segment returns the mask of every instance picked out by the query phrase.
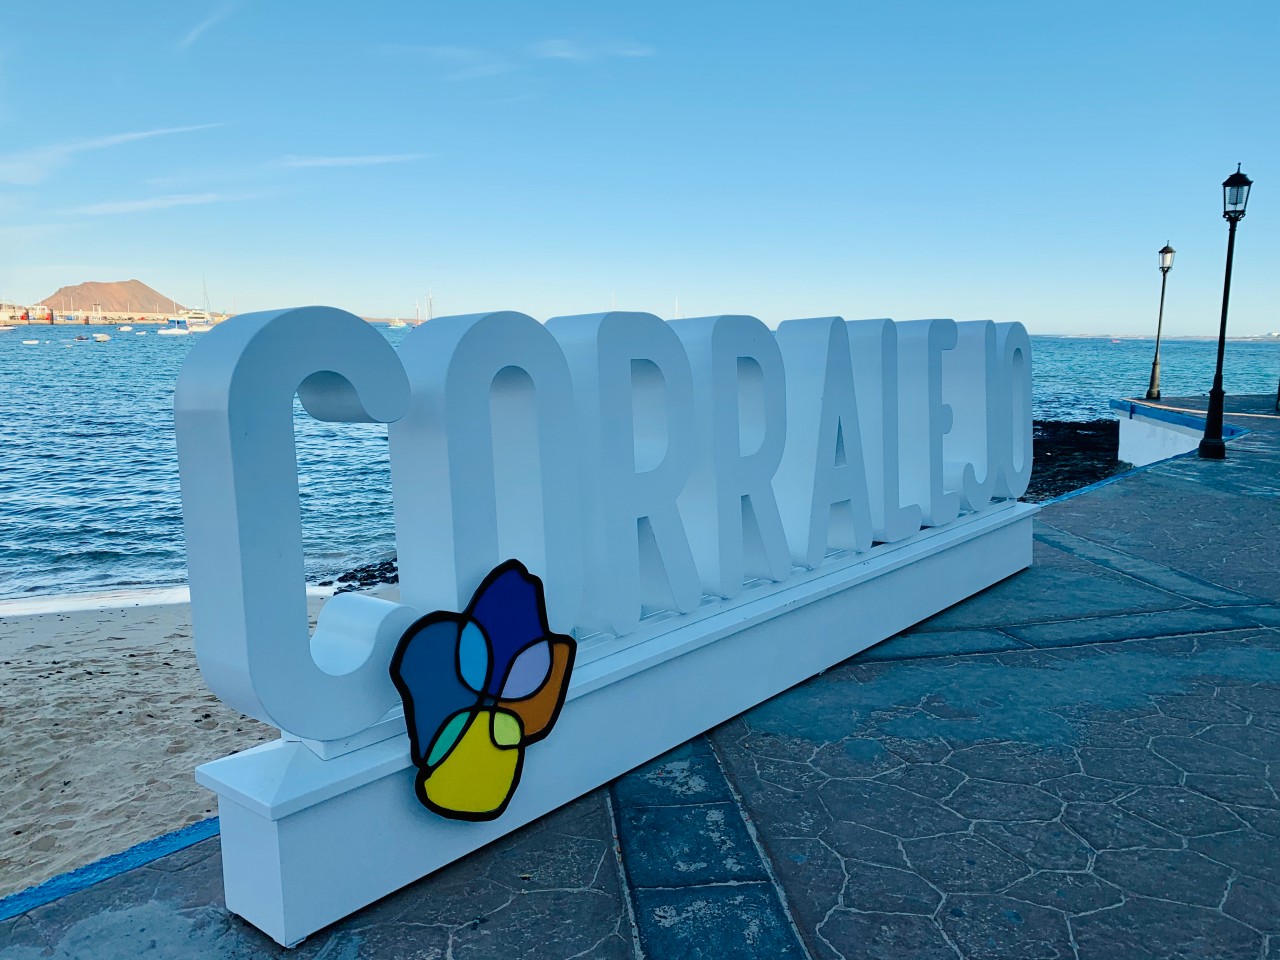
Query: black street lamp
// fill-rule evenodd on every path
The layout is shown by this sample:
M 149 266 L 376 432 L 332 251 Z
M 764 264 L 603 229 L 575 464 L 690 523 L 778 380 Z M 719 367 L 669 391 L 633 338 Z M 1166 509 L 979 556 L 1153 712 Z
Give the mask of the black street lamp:
M 1222 460 L 1226 458 L 1226 448 L 1222 438 L 1224 395 L 1222 376 L 1234 244 L 1237 224 L 1244 217 L 1252 181 L 1241 172 L 1239 163 L 1238 169 L 1223 182 L 1224 218 L 1229 222 L 1229 232 L 1215 377 L 1210 393 L 1205 432 L 1198 451 L 1201 458 Z
M 1149 385 L 1146 395 L 1146 399 L 1153 400 L 1161 399 L 1159 383 L 1160 373 L 1160 348 L 1163 311 L 1167 276 L 1172 267 L 1175 251 L 1170 245 L 1166 244 L 1159 252 L 1159 268 L 1162 275 L 1156 344 Z

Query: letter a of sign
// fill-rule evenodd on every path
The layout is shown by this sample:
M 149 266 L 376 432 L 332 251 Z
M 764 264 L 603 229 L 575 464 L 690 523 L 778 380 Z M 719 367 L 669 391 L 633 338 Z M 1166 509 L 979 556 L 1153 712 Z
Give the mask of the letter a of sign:
M 404 633 L 391 660 L 390 675 L 403 700 L 413 762 L 418 769 L 414 787 L 419 800 L 432 811 L 449 818 L 473 821 L 493 820 L 504 812 L 520 780 L 525 747 L 548 736 L 563 706 L 576 653 L 576 640 L 549 630 L 542 582 L 515 559 L 495 567 L 478 589 L 464 613 L 437 611 L 418 620 Z

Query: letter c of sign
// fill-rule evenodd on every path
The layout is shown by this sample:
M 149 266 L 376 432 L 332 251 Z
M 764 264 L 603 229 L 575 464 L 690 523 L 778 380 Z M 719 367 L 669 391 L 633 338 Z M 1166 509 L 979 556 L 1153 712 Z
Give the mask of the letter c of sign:
M 325 306 L 241 315 L 203 335 L 183 365 L 175 392 L 175 419 L 197 659 L 210 688 L 230 707 L 300 737 L 328 741 L 349 736 L 378 721 L 399 702 L 386 667 L 399 636 L 418 615 L 411 607 L 352 594 L 336 596 L 324 607 L 314 635 L 309 637 L 292 400 L 296 393 L 311 416 L 327 421 L 391 423 L 405 414 L 410 398 L 409 380 L 393 348 L 374 328 L 350 313 Z

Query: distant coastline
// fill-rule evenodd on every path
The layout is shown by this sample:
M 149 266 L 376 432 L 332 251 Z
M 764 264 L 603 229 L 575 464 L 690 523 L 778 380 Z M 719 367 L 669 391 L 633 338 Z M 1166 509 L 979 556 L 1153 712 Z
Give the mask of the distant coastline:
M 96 326 L 145 325 L 167 326 L 174 320 L 185 320 L 188 312 L 175 314 L 132 316 L 119 316 L 111 314 L 69 315 L 56 315 L 51 318 L 24 319 L 20 317 L 0 317 L 0 327 L 35 327 Z M 219 314 L 210 314 L 207 322 L 215 325 L 229 318 Z
M 1154 341 L 1154 336 L 1147 334 L 1085 333 L 1045 333 L 1029 331 L 1031 337 L 1050 337 L 1062 339 L 1079 339 L 1127 341 Z M 1275 333 L 1237 336 L 1229 335 L 1225 338 L 1229 342 L 1247 342 L 1280 343 L 1280 331 Z M 1217 335 L 1174 335 L 1164 334 L 1162 341 L 1217 342 Z

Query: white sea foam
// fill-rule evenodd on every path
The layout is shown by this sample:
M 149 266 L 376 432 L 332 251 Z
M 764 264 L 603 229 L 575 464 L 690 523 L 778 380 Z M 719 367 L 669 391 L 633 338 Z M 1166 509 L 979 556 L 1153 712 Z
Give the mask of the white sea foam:
M 118 609 L 185 604 L 190 602 L 189 586 L 184 584 L 159 587 L 145 587 L 109 590 L 89 593 L 40 595 L 22 598 L 0 599 L 0 618 L 15 617 L 92 610 Z M 335 586 L 308 585 L 306 591 L 308 598 L 327 599 L 337 591 Z M 384 596 L 390 592 L 386 584 L 364 591 L 376 596 Z

